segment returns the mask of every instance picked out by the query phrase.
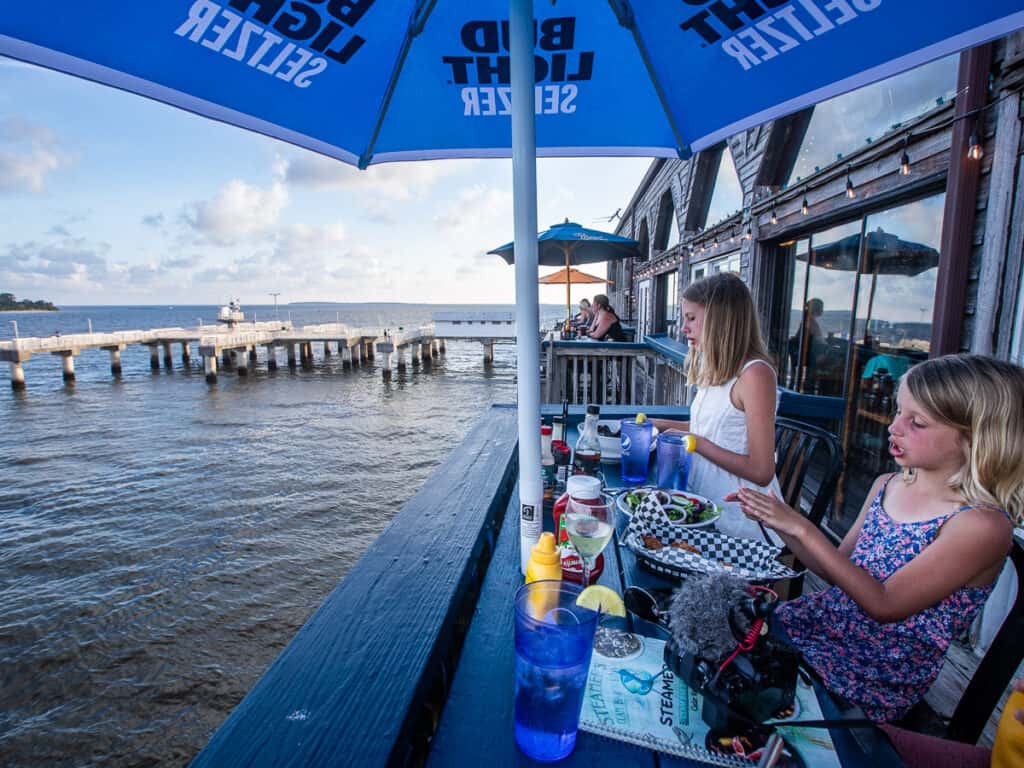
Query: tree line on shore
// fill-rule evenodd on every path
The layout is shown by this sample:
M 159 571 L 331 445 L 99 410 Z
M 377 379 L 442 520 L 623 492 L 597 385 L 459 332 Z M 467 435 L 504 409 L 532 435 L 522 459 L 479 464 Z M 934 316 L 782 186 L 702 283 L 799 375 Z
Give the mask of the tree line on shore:
M 53 303 L 42 300 L 17 300 L 14 294 L 10 293 L 0 293 L 0 311 L 35 310 L 55 311 L 58 309 Z

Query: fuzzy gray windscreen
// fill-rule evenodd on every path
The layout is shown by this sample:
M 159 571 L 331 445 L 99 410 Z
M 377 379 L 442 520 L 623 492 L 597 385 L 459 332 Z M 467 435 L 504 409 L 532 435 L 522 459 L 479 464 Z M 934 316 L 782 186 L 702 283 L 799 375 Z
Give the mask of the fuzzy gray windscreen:
M 668 614 L 670 631 L 680 648 L 693 655 L 714 660 L 732 651 L 737 643 L 729 624 L 730 609 L 748 597 L 745 580 L 730 574 L 689 575 L 673 595 Z

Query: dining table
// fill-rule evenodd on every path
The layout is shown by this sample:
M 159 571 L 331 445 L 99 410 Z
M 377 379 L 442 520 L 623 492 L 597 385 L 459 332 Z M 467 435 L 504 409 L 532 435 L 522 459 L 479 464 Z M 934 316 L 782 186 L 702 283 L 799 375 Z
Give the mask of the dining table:
M 512 494 L 457 665 L 426 758 L 427 765 L 442 768 L 453 766 L 484 766 L 489 767 L 540 765 L 517 749 L 514 738 L 513 717 L 515 666 L 513 627 L 513 596 L 523 581 L 519 558 L 518 488 Z M 573 753 L 560 763 L 566 766 L 674 768 L 694 768 L 707 763 L 679 757 L 580 731 Z M 679 585 L 677 581 L 646 570 L 623 540 L 625 522 L 620 514 L 616 522 L 616 533 L 604 552 L 605 564 L 598 581 L 621 594 L 634 585 L 656 594 L 665 594 Z M 896 768 L 903 763 L 884 734 L 876 726 L 859 726 L 828 729 L 842 768 Z M 825 719 L 854 719 L 863 717 L 857 708 L 833 696 L 816 680 L 815 691 Z M 605 488 L 613 493 L 624 489 L 618 460 L 601 463 Z M 627 618 L 631 631 L 652 635 L 656 627 L 631 614 Z M 554 520 L 546 513 L 544 530 L 554 530 Z M 578 433 L 572 427 L 566 440 L 573 446 Z M 650 483 L 653 479 L 655 457 L 652 451 Z

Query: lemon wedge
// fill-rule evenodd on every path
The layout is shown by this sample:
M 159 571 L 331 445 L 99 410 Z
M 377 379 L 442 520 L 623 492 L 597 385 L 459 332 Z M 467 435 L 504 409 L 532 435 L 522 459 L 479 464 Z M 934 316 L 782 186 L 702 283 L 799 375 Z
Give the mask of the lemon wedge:
M 591 585 L 584 589 L 577 598 L 576 605 L 601 613 L 621 617 L 626 617 L 625 607 L 622 598 L 613 590 L 603 585 Z
M 684 436 L 682 443 L 684 448 L 687 453 L 691 453 L 695 452 L 696 448 L 696 438 L 693 434 L 688 434 Z
M 641 412 L 637 414 L 635 420 L 637 424 L 644 423 L 647 419 L 647 415 Z

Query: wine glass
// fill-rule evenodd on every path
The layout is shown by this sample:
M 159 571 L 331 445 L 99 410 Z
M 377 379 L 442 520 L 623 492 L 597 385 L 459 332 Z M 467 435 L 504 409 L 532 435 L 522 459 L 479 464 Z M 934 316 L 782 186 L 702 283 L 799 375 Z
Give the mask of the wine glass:
M 613 533 L 613 511 L 608 497 L 603 494 L 597 498 L 588 499 L 573 497 L 569 498 L 566 510 L 566 529 L 571 542 L 581 558 L 583 574 L 582 584 L 585 588 L 590 582 L 590 577 L 596 558 L 605 548 Z

